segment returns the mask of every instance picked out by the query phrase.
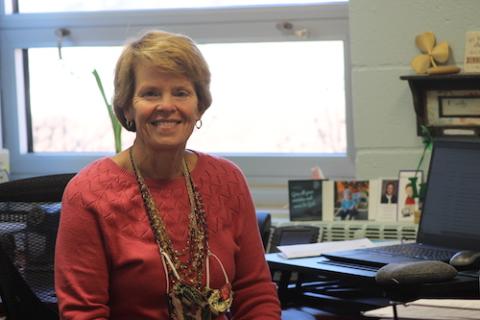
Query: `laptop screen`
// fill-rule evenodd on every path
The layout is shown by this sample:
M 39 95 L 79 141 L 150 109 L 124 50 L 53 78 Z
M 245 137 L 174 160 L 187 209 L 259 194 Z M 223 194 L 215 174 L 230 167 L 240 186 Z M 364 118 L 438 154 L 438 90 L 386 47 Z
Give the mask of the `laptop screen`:
M 428 178 L 428 183 L 418 235 L 418 242 L 452 248 L 471 249 L 480 250 L 480 141 L 444 140 L 435 140 L 431 159 Z

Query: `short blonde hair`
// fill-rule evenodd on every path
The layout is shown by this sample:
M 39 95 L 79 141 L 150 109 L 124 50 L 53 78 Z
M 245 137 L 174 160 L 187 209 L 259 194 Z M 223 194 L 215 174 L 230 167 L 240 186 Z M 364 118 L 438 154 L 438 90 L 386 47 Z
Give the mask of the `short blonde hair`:
M 135 87 L 135 67 L 141 63 L 149 63 L 156 67 L 158 67 L 168 73 L 177 74 L 185 76 L 193 83 L 198 99 L 198 109 L 201 114 L 211 105 L 212 100 L 210 90 L 210 73 L 208 65 L 200 51 L 192 39 L 184 35 L 171 33 L 162 31 L 149 31 L 137 40 L 126 45 L 117 63 L 115 71 L 113 107 L 116 115 L 123 127 L 130 131 L 136 131 L 135 125 L 129 126 L 125 117 L 125 111 L 132 107 L 133 98 Z

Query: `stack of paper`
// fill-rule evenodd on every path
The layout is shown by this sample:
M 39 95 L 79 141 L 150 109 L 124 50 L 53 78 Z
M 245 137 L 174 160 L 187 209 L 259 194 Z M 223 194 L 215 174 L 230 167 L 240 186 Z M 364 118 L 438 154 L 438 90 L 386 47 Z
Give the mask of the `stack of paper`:
M 304 244 L 284 246 L 278 246 L 279 251 L 280 249 L 279 255 L 287 259 L 296 258 L 318 256 L 324 253 L 362 248 L 371 247 L 376 245 L 366 238 L 361 239 L 339 241 L 325 242 L 308 244 Z
M 417 319 L 454 320 L 465 320 L 480 319 L 480 300 L 445 299 L 422 299 L 402 305 L 397 305 L 397 313 L 398 319 Z M 393 307 L 390 306 L 365 312 L 364 313 L 365 316 L 379 318 L 393 319 L 394 317 Z

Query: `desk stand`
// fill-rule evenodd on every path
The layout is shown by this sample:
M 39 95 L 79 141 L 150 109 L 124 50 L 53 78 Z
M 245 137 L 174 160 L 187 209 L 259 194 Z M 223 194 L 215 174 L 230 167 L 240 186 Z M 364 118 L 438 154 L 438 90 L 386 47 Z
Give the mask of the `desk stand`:
M 398 314 L 397 305 L 394 301 L 392 305 L 393 311 L 393 318 L 394 320 L 398 320 Z

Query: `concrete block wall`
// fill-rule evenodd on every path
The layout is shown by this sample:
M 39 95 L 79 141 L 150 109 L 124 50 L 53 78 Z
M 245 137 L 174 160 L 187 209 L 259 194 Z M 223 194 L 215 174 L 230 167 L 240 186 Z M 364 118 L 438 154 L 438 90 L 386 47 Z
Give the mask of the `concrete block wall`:
M 446 41 L 450 44 L 452 56 L 450 62 L 462 68 L 466 31 L 480 31 L 480 0 L 350 0 L 349 7 L 350 35 L 351 39 L 353 119 L 356 156 L 356 178 L 396 177 L 400 169 L 415 169 L 423 147 L 420 138 L 416 136 L 416 120 L 410 91 L 407 82 L 399 79 L 401 75 L 415 74 L 410 67 L 410 60 L 420 52 L 415 46 L 414 40 L 416 35 L 426 31 L 432 31 L 436 36 L 438 41 Z

